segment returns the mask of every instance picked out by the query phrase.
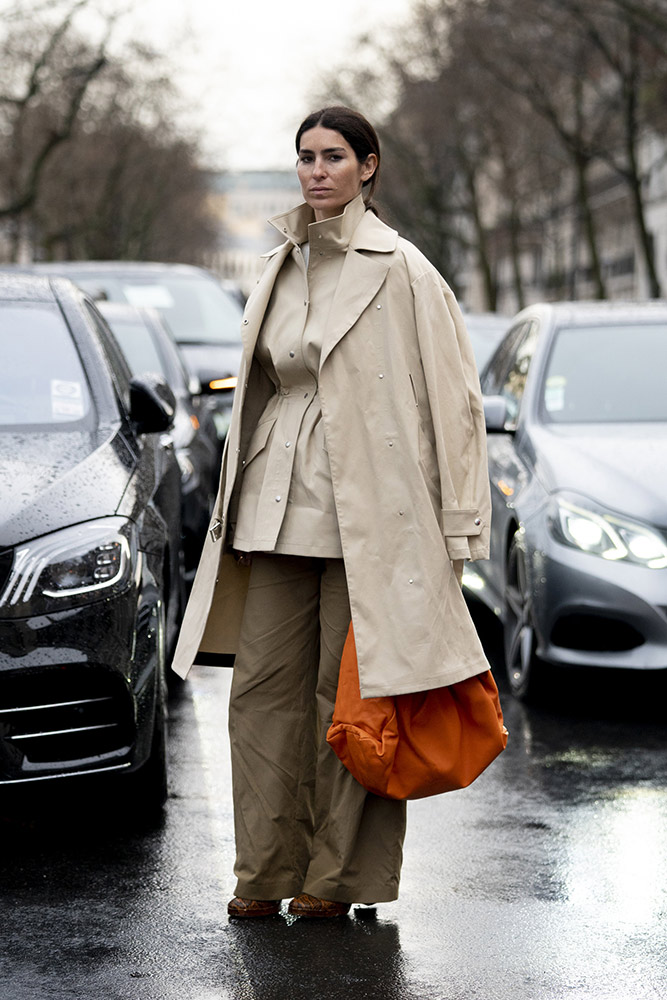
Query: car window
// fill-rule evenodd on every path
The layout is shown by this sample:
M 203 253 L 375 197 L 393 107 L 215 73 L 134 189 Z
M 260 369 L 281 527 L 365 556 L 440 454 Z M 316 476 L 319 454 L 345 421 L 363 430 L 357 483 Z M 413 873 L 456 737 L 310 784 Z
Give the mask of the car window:
M 536 345 L 538 326 L 537 322 L 530 322 L 517 343 L 509 364 L 500 393 L 505 399 L 507 407 L 507 426 L 516 426 L 530 365 Z
M 49 429 L 73 430 L 90 426 L 93 415 L 93 405 L 85 373 L 70 331 L 59 309 L 46 303 L 1 302 L 0 310 L 0 426 L 47 425 Z
M 550 352 L 541 391 L 542 416 L 551 423 L 569 423 L 667 421 L 667 329 L 659 323 L 608 326 L 564 327 L 557 331 Z
M 490 361 L 482 379 L 482 390 L 485 395 L 495 395 L 499 394 L 506 377 L 507 371 L 517 343 L 521 338 L 527 327 L 527 323 L 521 323 L 510 330 Z
M 484 380 L 484 394 L 489 395 L 501 395 L 505 399 L 507 408 L 506 427 L 511 428 L 516 426 L 527 379 L 528 372 L 537 341 L 538 324 L 535 320 L 519 324 L 508 336 L 492 360 Z
M 88 315 L 95 328 L 109 362 L 115 387 L 119 398 L 124 406 L 126 413 L 130 413 L 130 371 L 121 351 L 107 327 L 105 322 L 94 307 L 89 302 L 83 301 Z

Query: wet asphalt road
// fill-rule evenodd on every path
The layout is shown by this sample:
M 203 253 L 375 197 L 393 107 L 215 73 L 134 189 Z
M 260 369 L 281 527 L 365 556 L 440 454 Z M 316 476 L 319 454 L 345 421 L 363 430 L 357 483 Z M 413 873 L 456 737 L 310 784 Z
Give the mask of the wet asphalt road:
M 562 697 L 541 710 L 523 708 L 505 692 L 503 702 L 510 738 L 508 750 L 470 789 L 410 804 L 401 899 L 333 922 L 305 922 L 283 917 L 250 924 L 228 923 L 225 909 L 232 890 L 233 839 L 225 729 L 229 671 L 200 667 L 171 706 L 172 795 L 161 824 L 131 822 L 120 805 L 95 796 L 83 781 L 0 799 L 0 1000 L 63 998 L 106 1000 L 273 1000 L 279 998 L 417 1000 L 663 1000 L 667 995 L 667 750 L 664 689 L 650 678 L 603 675 L 561 678 Z M 492 650 L 496 633 L 484 627 Z

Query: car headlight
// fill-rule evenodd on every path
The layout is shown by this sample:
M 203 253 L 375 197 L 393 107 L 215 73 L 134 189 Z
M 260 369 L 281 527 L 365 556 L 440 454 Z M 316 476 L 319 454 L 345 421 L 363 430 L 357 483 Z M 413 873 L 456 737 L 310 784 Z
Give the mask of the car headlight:
M 110 517 L 73 526 L 32 540 L 16 547 L 10 572 L 0 597 L 0 618 L 25 617 L 69 609 L 83 604 L 117 595 L 130 585 L 138 565 L 138 552 L 135 526 L 124 518 Z
M 552 533 L 557 540 L 576 549 L 613 561 L 623 560 L 650 568 L 661 569 L 667 567 L 667 544 L 659 533 L 638 523 L 617 516 L 600 508 L 596 510 L 563 497 L 553 497 L 549 521 Z

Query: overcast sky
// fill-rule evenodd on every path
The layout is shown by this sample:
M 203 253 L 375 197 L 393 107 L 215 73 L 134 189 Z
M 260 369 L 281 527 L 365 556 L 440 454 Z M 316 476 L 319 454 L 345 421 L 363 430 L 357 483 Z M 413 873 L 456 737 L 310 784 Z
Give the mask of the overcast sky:
M 409 13 L 412 0 L 217 0 L 136 0 L 135 10 L 126 20 L 135 34 L 167 49 L 176 69 L 175 81 L 196 109 L 194 122 L 205 126 L 208 165 L 232 168 L 258 168 L 291 167 L 294 163 L 293 136 L 304 114 L 311 110 L 308 97 L 321 71 L 341 63 L 357 35 L 403 20 Z M 371 119 L 373 109 L 365 109 Z

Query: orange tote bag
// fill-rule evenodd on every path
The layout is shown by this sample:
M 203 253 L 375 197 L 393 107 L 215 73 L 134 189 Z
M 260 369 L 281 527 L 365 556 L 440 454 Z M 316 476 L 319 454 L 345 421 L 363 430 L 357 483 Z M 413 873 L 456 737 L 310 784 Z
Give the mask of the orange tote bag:
M 468 786 L 505 749 L 508 734 L 505 728 L 496 685 L 490 670 L 455 684 L 419 693 L 361 699 L 354 634 L 351 624 L 342 656 L 333 720 L 327 735 L 327 740 L 343 764 L 369 792 L 391 799 L 414 799 L 438 794 Z

